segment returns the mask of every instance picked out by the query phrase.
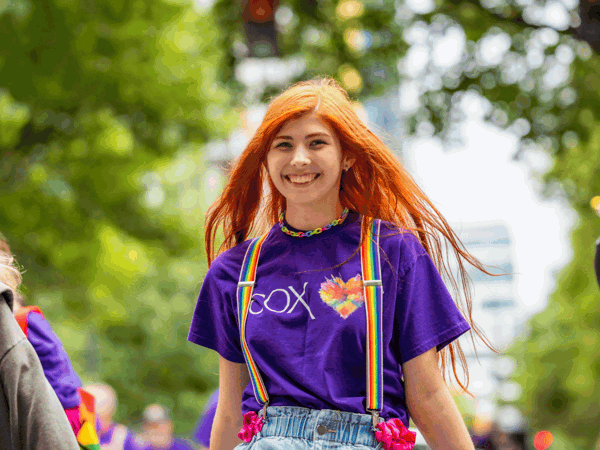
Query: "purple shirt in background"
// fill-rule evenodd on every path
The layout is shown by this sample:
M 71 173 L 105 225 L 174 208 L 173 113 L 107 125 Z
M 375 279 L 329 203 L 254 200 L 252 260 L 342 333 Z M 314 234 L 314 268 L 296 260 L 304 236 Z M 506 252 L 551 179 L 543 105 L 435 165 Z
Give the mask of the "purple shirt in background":
M 143 447 L 143 450 L 195 450 L 193 446 L 186 441 L 182 439 L 176 438 L 174 438 L 171 446 L 164 448 L 165 447 L 159 448 L 161 449 L 151 446 L 149 446 Z
M 112 424 L 103 434 L 100 430 L 98 433 L 99 441 L 100 445 L 104 445 L 109 444 L 112 440 L 114 431 L 115 431 L 116 424 Z M 140 448 L 135 442 L 135 437 L 133 433 L 127 428 L 127 432 L 123 448 L 123 450 L 140 450 Z
M 331 409 L 365 414 L 366 388 L 366 324 L 362 288 L 360 255 L 357 251 L 361 234 L 361 222 L 357 213 L 351 213 L 343 224 L 307 238 L 297 238 L 284 234 L 277 223 L 270 231 L 261 251 L 252 303 L 247 321 L 247 334 L 250 350 L 265 382 L 271 406 L 297 406 L 315 409 Z M 381 260 L 384 295 L 382 321 L 383 335 L 384 419 L 399 418 L 408 426 L 408 420 L 401 364 L 435 347 L 439 350 L 468 330 L 469 326 L 454 303 L 429 255 L 412 234 L 394 229 L 384 222 L 381 226 Z M 249 240 L 216 257 L 204 280 L 194 314 L 188 339 L 194 343 L 215 350 L 223 357 L 235 363 L 245 363 L 239 337 L 236 290 L 241 265 Z M 242 413 L 261 410 L 249 383 L 242 396 Z
M 73 408 L 79 406 L 80 400 L 77 388 L 82 386 L 81 381 L 72 366 L 69 358 L 61 342 L 52 329 L 50 325 L 40 314 L 34 313 L 28 314 L 28 339 L 33 347 L 39 358 L 45 375 L 56 394 L 60 402 L 64 409 Z
M 196 442 L 208 448 L 210 445 L 210 438 L 212 426 L 216 411 L 218 400 L 218 388 L 210 397 L 207 401 L 203 412 L 200 418 L 193 435 L 195 442 Z

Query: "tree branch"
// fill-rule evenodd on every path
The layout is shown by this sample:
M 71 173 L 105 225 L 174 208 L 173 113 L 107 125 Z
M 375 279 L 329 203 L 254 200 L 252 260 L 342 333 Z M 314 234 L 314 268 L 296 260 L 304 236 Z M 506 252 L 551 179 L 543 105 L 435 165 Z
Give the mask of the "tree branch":
M 511 16 L 489 10 L 480 4 L 480 2 L 469 2 L 470 6 L 477 8 L 479 13 L 492 21 L 502 21 L 509 22 L 516 25 L 523 30 L 530 29 L 554 28 L 548 25 L 533 24 L 526 21 L 520 13 L 516 13 Z M 466 3 L 462 0 L 449 0 L 445 3 L 449 6 L 441 11 L 461 22 L 466 21 L 457 10 Z M 579 31 L 585 22 L 583 19 L 581 27 L 570 27 L 566 30 L 560 30 L 554 29 L 559 33 L 565 35 L 570 35 L 579 40 L 584 40 L 592 45 L 593 43 L 583 37 Z M 598 41 L 598 34 L 595 34 L 596 37 Z M 435 11 L 440 13 L 440 10 Z

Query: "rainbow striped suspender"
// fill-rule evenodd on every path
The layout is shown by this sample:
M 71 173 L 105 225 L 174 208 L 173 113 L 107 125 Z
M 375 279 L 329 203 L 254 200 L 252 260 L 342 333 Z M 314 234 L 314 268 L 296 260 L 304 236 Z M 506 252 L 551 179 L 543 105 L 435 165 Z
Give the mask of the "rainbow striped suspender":
M 380 220 L 373 220 L 365 234 L 361 247 L 361 265 L 365 304 L 367 334 L 367 357 L 366 361 L 367 377 L 367 411 L 373 415 L 373 426 L 377 425 L 383 404 L 383 370 L 382 347 L 382 297 L 383 291 L 381 277 L 381 270 L 379 250 L 379 242 Z M 261 248 L 268 233 L 251 241 L 247 250 L 243 261 L 237 290 L 238 312 L 241 346 L 247 365 L 256 400 L 262 407 L 263 417 L 269 403 L 269 399 L 266 388 L 256 364 L 250 353 L 246 338 L 246 323 L 249 313 Z
M 382 303 L 383 291 L 379 248 L 380 220 L 373 220 L 369 227 L 365 230 L 361 247 L 361 264 L 363 283 L 366 319 L 366 335 L 367 346 L 366 351 L 367 387 L 366 410 L 373 415 L 373 428 L 377 425 L 383 405 L 383 367 L 382 344 Z M 366 222 L 363 217 L 363 228 Z
M 237 291 L 238 315 L 241 347 L 248 367 L 249 373 L 255 396 L 259 404 L 263 406 L 262 410 L 264 415 L 269 402 L 269 398 L 263 381 L 257 366 L 250 353 L 246 338 L 246 323 L 249 312 L 253 294 L 259 255 L 263 244 L 268 234 L 268 232 L 262 236 L 251 241 L 245 255 L 241 268 Z

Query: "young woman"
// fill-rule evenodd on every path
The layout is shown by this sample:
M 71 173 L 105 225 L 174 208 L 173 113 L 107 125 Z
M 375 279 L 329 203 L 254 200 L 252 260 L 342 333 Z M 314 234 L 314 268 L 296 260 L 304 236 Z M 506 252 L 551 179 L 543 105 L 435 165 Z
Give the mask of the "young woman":
M 464 287 L 464 262 L 483 267 L 463 250 L 455 234 L 385 145 L 359 119 L 346 93 L 329 78 L 296 84 L 273 100 L 256 134 L 234 166 L 224 192 L 208 212 L 205 239 L 210 269 L 203 281 L 188 340 L 219 352 L 219 398 L 209 449 L 230 450 L 243 441 L 238 449 L 412 449 L 415 435 L 408 430 L 409 413 L 432 449 L 473 449 L 473 444 L 443 376 L 449 360 L 456 378 L 455 359 L 465 360 L 455 339 L 473 327 L 467 289 L 463 315 L 447 291 L 439 272 L 450 275 L 444 242 L 456 257 Z M 225 234 L 216 259 L 215 243 L 218 230 Z

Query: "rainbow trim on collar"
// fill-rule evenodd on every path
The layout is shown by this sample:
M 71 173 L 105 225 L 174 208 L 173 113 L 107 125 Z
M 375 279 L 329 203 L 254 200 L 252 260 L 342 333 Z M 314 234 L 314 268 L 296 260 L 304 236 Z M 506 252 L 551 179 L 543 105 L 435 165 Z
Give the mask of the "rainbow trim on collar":
M 379 247 L 380 220 L 373 220 L 366 230 L 364 217 L 362 225 L 364 235 L 361 246 L 361 265 L 365 304 L 367 332 L 367 356 L 366 360 L 367 378 L 367 411 L 373 413 L 379 413 L 383 406 L 383 368 L 382 345 L 382 299 L 383 293 Z M 246 338 L 246 325 L 256 279 L 256 275 L 261 248 L 268 234 L 253 239 L 250 243 L 242 264 L 237 292 L 240 339 L 243 353 L 248 367 L 250 378 L 257 401 L 264 409 L 270 403 L 266 388 L 256 364 L 251 355 Z
M 361 260 L 366 317 L 367 339 L 367 395 L 366 410 L 381 412 L 383 405 L 383 367 L 382 344 L 382 302 L 383 290 L 381 278 L 381 270 L 379 248 L 380 220 L 373 220 L 365 230 L 361 246 Z M 365 222 L 363 218 L 363 228 L 365 228 Z
M 246 338 L 246 323 L 251 303 L 259 257 L 262 246 L 268 234 L 268 233 L 260 237 L 253 239 L 248 248 L 241 268 L 237 291 L 238 307 L 238 315 L 240 334 L 240 339 L 242 350 L 248 366 L 251 381 L 256 398 L 260 405 L 266 405 L 270 401 L 263 381 L 257 366 L 250 353 Z

